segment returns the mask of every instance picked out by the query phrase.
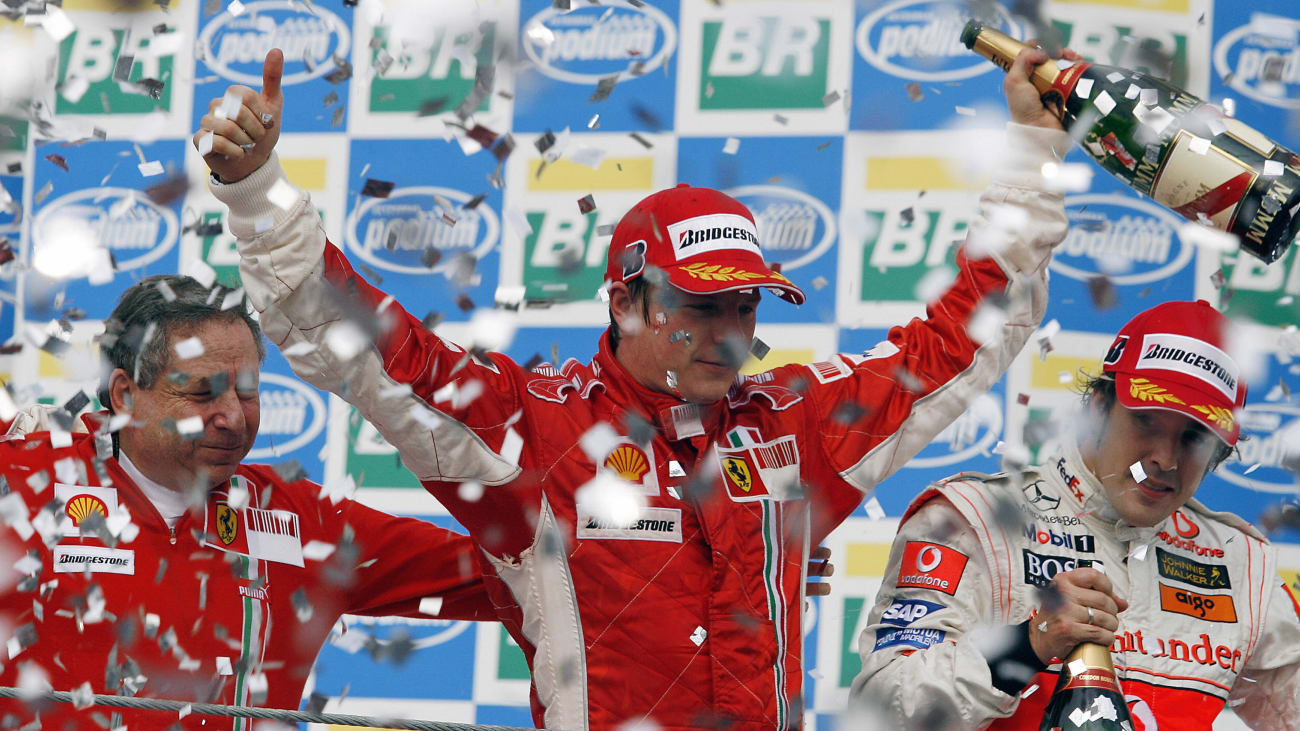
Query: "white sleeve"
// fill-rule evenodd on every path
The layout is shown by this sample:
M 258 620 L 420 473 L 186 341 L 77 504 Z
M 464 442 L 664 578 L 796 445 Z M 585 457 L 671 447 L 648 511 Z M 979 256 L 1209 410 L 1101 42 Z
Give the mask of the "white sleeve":
M 1300 609 L 1284 584 L 1279 579 L 1269 600 L 1263 627 L 1257 646 L 1245 665 L 1231 691 L 1228 704 L 1251 728 L 1263 731 L 1295 729 L 1300 715 Z
M 1015 642 L 1005 642 L 998 659 L 986 659 L 972 633 L 989 627 L 993 619 L 994 589 L 980 543 L 961 514 L 941 497 L 927 502 L 902 525 L 894 541 L 882 586 L 870 615 L 870 623 L 858 639 L 863 669 L 852 684 L 851 695 L 855 704 L 865 704 L 868 713 L 884 713 L 890 728 L 948 727 L 979 728 L 995 718 L 1013 715 L 1020 697 L 995 688 L 991 661 L 1003 668 Z M 950 595 L 942 588 L 917 587 L 916 576 L 940 577 L 949 582 Z M 1029 646 L 1023 624 L 990 633 L 989 640 L 1023 634 L 1023 647 Z M 942 555 L 940 566 L 923 575 L 903 560 L 906 553 L 910 564 L 932 565 Z M 962 571 L 955 576 L 942 568 L 942 562 L 959 561 L 966 558 Z M 940 545 L 948 550 L 940 552 L 925 548 L 926 544 Z M 1023 668 L 1026 679 L 1042 666 Z

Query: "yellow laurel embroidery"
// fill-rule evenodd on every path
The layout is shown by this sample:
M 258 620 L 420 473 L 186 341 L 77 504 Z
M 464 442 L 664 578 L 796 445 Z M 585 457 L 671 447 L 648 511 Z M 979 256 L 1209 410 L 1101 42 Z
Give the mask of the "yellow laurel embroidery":
M 1206 406 L 1192 404 L 1192 408 L 1206 415 L 1209 420 L 1215 423 L 1224 430 L 1229 432 L 1233 429 L 1234 417 L 1232 412 L 1221 407 L 1215 406 Z
M 1170 393 L 1165 389 L 1142 378 L 1133 378 L 1130 382 L 1130 390 L 1131 396 L 1142 401 L 1153 401 L 1157 403 L 1169 403 L 1186 405 L 1184 401 Z
M 709 265 L 702 263 L 695 263 L 682 268 L 693 277 L 709 281 L 745 281 L 762 277 L 762 274 L 737 269 L 731 266 L 723 267 L 719 265 Z

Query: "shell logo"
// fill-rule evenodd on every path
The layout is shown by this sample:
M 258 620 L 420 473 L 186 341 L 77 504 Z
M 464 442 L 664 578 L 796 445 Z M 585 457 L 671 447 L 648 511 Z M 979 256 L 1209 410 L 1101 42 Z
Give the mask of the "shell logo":
M 604 462 L 604 466 L 614 470 L 620 478 L 633 483 L 640 483 L 650 468 L 643 452 L 635 446 L 623 445 L 611 452 Z
M 108 510 L 106 504 L 98 497 L 87 494 L 79 494 L 68 501 L 65 507 L 65 513 L 72 519 L 74 526 L 79 527 L 84 520 L 94 513 L 98 513 L 104 518 L 108 518 Z

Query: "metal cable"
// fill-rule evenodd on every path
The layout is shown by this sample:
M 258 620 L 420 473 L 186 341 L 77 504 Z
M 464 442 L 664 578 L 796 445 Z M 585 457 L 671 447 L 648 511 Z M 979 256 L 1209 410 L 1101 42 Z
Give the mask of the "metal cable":
M 192 714 L 310 723 L 428 731 L 533 731 L 518 727 L 514 727 L 384 718 L 341 714 L 316 713 L 292 710 L 184 702 L 173 700 L 93 694 L 93 706 L 180 712 L 186 710 Z M 73 693 L 65 691 L 28 692 L 11 687 L 0 686 L 0 698 L 15 698 L 30 702 L 45 700 L 67 703 L 83 703 L 86 697 L 75 698 Z

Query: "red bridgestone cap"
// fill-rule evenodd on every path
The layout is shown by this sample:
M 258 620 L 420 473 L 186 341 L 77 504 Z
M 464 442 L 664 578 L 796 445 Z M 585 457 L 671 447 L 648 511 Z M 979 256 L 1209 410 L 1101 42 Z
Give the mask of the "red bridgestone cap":
M 1137 315 L 1121 329 L 1103 361 L 1103 371 L 1115 377 L 1119 402 L 1126 407 L 1137 409 L 1157 408 L 1181 413 L 1204 425 L 1228 445 L 1235 445 L 1241 429 L 1236 416 L 1244 405 L 1247 390 L 1238 365 L 1225 349 L 1230 321 L 1202 299 L 1195 302 L 1180 301 L 1161 304 Z
M 741 202 L 717 190 L 689 186 L 685 183 L 647 196 L 626 213 L 615 228 L 608 255 L 606 282 L 628 282 L 642 275 L 649 265 L 664 271 L 673 286 L 688 293 L 703 294 L 766 287 L 782 298 L 797 305 L 806 301 L 803 291 L 764 261 L 753 216 Z

